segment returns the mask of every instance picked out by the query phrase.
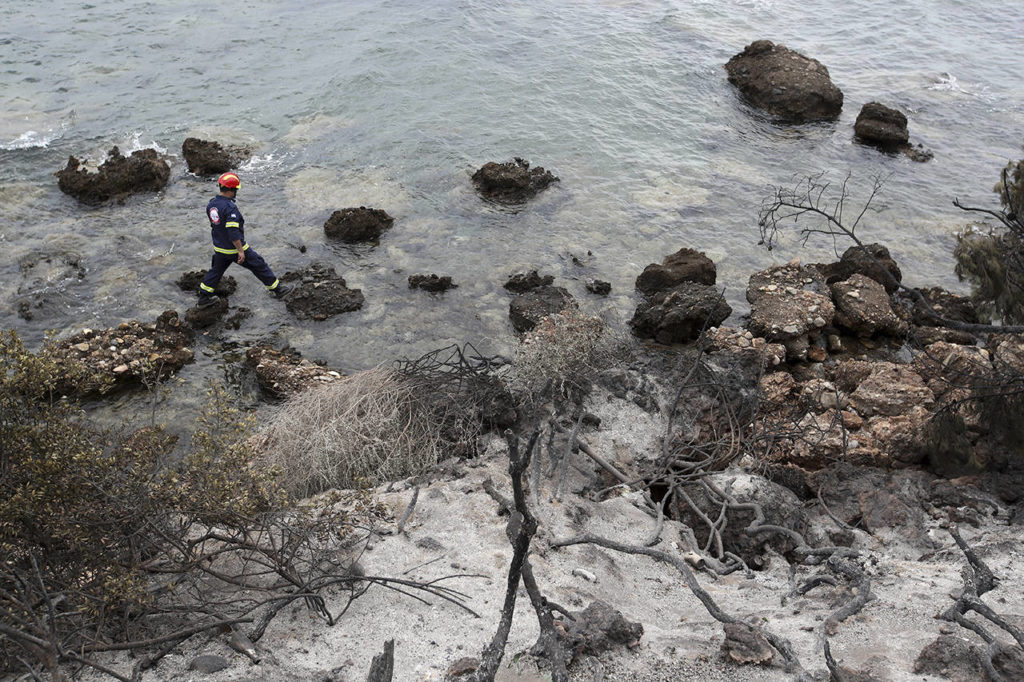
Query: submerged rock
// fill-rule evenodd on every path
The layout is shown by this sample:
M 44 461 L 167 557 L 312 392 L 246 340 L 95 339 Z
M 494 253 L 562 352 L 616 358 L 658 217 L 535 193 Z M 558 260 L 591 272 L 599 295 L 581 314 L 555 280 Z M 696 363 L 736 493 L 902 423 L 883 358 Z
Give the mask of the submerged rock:
M 392 226 L 394 219 L 384 210 L 360 206 L 356 208 L 346 208 L 333 212 L 324 225 L 325 234 L 331 238 L 351 243 L 373 241 L 378 240 L 383 233 Z
M 577 304 L 571 294 L 565 288 L 546 285 L 529 290 L 514 297 L 510 304 L 509 315 L 511 321 L 516 332 L 522 333 L 534 329 L 542 318 L 559 312 L 570 307 L 575 308 Z
M 716 266 L 704 253 L 688 248 L 682 248 L 675 253 L 665 257 L 661 264 L 650 263 L 636 279 L 636 289 L 649 296 L 659 291 L 664 291 L 684 282 L 693 282 L 706 285 L 714 285 L 716 281 Z
M 360 309 L 366 300 L 360 289 L 349 289 L 344 279 L 338 275 L 332 267 L 314 263 L 303 270 L 287 273 L 281 277 L 282 281 L 292 283 L 296 289 L 286 299 L 286 308 L 298 317 L 322 321 L 335 315 Z
M 554 277 L 550 275 L 540 276 L 537 270 L 533 270 L 527 273 L 518 273 L 511 276 L 503 286 L 507 290 L 514 293 L 522 293 L 538 287 L 551 285 L 554 281 Z
M 224 147 L 215 141 L 202 140 L 194 137 L 185 138 L 182 148 L 182 153 L 187 165 L 189 172 L 202 176 L 218 175 L 230 171 L 251 157 L 251 151 L 242 147 Z
M 590 292 L 600 296 L 606 296 L 610 294 L 611 290 L 611 284 L 606 281 L 595 279 L 588 279 L 585 284 L 585 288 Z
M 731 58 L 725 66 L 729 82 L 738 88 L 745 99 L 755 106 L 785 122 L 799 123 L 837 119 L 842 109 L 843 93 L 833 84 L 827 68 L 818 61 L 767 40 L 758 40 L 747 46 L 743 52 Z
M 560 179 L 541 167 L 531 168 L 529 162 L 517 157 L 513 161 L 504 163 L 488 162 L 473 174 L 472 181 L 480 194 L 490 200 L 506 203 L 522 203 Z
M 435 274 L 415 274 L 408 277 L 409 288 L 418 289 L 430 292 L 442 292 L 459 286 L 452 281 L 451 276 L 439 276 Z
M 137 150 L 128 157 L 124 157 L 116 145 L 108 153 L 108 158 L 99 167 L 98 172 L 90 172 L 81 167 L 81 162 L 73 156 L 69 157 L 67 167 L 57 172 L 58 184 L 61 191 L 76 198 L 80 202 L 87 205 L 98 205 L 112 199 L 121 200 L 132 194 L 159 191 L 165 187 L 170 177 L 170 167 L 153 149 Z

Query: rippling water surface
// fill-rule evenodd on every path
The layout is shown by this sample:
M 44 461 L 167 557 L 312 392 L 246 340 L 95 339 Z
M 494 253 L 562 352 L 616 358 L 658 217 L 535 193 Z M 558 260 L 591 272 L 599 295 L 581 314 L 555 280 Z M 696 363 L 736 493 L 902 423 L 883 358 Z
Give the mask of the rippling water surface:
M 961 288 L 952 273 L 953 236 L 966 220 L 950 203 L 954 195 L 982 204 L 995 200 L 990 189 L 1006 160 L 1022 156 L 1024 5 L 997 0 L 828 0 L 812 3 L 756 1 L 421 1 L 266 2 L 222 12 L 208 2 L 112 0 L 94 4 L 49 0 L 37 3 L 3 3 L 0 22 L 0 328 L 16 328 L 33 344 L 50 328 L 65 332 L 185 309 L 193 300 L 173 284 L 181 272 L 207 267 L 210 250 L 203 210 L 214 184 L 188 174 L 179 152 L 186 135 L 253 146 L 255 158 L 240 169 L 248 238 L 280 274 L 317 260 L 331 264 L 367 296 L 365 309 L 320 323 L 296 321 L 242 269 L 230 271 L 241 283 L 232 303 L 255 312 L 236 333 L 200 339 L 198 361 L 181 374 L 193 386 L 225 371 L 224 349 L 257 341 L 290 344 L 309 356 L 352 371 L 456 342 L 470 341 L 483 351 L 506 352 L 512 341 L 503 282 L 511 273 L 532 267 L 554 275 L 590 309 L 617 320 L 627 319 L 636 303 L 632 282 L 643 266 L 685 245 L 706 251 L 718 264 L 720 285 L 739 314 L 748 275 L 774 261 L 829 259 L 831 245 L 788 242 L 770 255 L 757 247 L 756 211 L 772 185 L 825 170 L 839 182 L 849 172 L 855 200 L 878 174 L 887 178 L 883 195 L 861 229 L 864 239 L 887 242 L 911 284 Z M 738 101 L 721 65 L 760 37 L 780 42 L 824 62 L 846 97 L 843 116 L 834 124 L 782 128 L 765 121 Z M 172 157 L 172 180 L 164 192 L 97 208 L 85 208 L 59 192 L 53 174 L 72 155 L 100 161 L 113 144 L 125 151 L 153 146 Z M 562 181 L 516 213 L 484 203 L 473 191 L 468 178 L 481 164 L 515 156 L 552 170 Z M 936 154 L 923 165 L 854 144 L 851 127 L 862 104 L 875 99 L 907 113 L 912 138 Z M 326 243 L 321 226 L 333 210 L 355 204 L 385 208 L 397 221 L 376 247 Z M 461 287 L 440 297 L 407 289 L 406 277 L 415 272 L 451 274 Z M 48 302 L 27 321 L 17 315 L 18 302 L 43 289 Z M 611 281 L 613 296 L 598 301 L 582 289 L 588 276 Z

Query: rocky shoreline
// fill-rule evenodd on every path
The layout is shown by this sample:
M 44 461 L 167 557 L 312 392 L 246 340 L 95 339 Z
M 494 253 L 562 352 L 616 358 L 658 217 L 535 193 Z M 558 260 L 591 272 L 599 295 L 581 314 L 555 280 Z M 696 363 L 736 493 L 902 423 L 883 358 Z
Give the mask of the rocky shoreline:
M 1024 600 L 1014 586 L 1023 575 L 1018 539 L 1024 519 L 1024 470 L 1014 398 L 1024 369 L 1024 337 L 986 324 L 969 299 L 937 288 L 910 288 L 884 245 L 855 243 L 833 263 L 805 264 L 798 260 L 750 273 L 745 289 L 750 315 L 733 322 L 713 260 L 686 245 L 636 274 L 636 308 L 623 330 L 585 314 L 611 292 L 608 282 L 588 280 L 585 306 L 553 277 L 534 270 L 512 274 L 504 286 L 516 359 L 484 358 L 457 350 L 458 361 L 401 360 L 394 374 L 421 380 L 413 400 L 444 418 L 437 436 L 448 458 L 405 479 L 379 482 L 361 493 L 386 504 L 388 512 L 365 532 L 358 577 L 410 575 L 429 584 L 457 579 L 461 611 L 450 600 L 422 604 L 381 588 L 362 594 L 337 628 L 326 629 L 297 603 L 257 641 L 238 645 L 240 629 L 193 641 L 143 676 L 149 680 L 361 680 L 385 639 L 396 640 L 392 663 L 398 679 L 477 680 L 489 663 L 487 644 L 500 617 L 510 620 L 506 658 L 495 680 L 628 680 L 917 680 L 927 675 L 956 680 L 1024 679 Z M 47 342 L 40 352 L 69 371 L 54 389 L 65 396 L 93 399 L 166 380 L 194 359 L 197 334 L 220 340 L 244 324 L 250 311 L 229 304 L 237 283 L 225 277 L 216 306 L 164 312 L 153 323 L 132 321 Z M 756 40 L 725 66 L 745 101 L 785 124 L 836 120 L 844 101 L 824 65 L 778 44 Z M 345 385 L 352 377 L 286 348 L 252 342 L 236 362 L 280 414 L 293 398 Z M 87 173 L 73 156 L 58 175 L 60 189 L 91 206 L 164 187 L 170 172 L 154 152 L 122 157 L 115 147 L 97 173 Z M 361 308 L 374 292 L 351 288 L 329 263 L 311 262 L 280 277 L 293 287 L 284 304 L 289 316 L 317 323 Z M 560 179 L 519 157 L 485 164 L 469 179 L 482 199 L 513 211 Z M 856 140 L 925 161 L 928 153 L 910 146 L 905 115 L 871 101 L 856 120 Z M 380 244 L 396 220 L 383 209 L 363 206 L 335 210 L 323 225 L 324 239 Z M 251 152 L 189 137 L 183 148 L 191 172 L 207 176 L 235 166 Z M 499 597 L 517 553 L 536 620 L 522 597 L 514 618 Z M 434 297 L 458 286 L 451 275 L 413 274 L 407 284 Z M 464 410 L 441 389 L 466 397 L 486 384 L 488 403 Z M 322 509 L 335 503 L 330 490 L 302 501 L 305 508 Z M 193 292 L 202 272 L 186 272 L 176 283 Z M 521 440 L 534 466 L 516 471 Z M 361 402 L 344 419 L 363 420 L 368 412 Z M 465 421 L 474 423 L 472 442 L 459 441 Z M 110 666 L 131 666 L 129 655 L 112 654 Z

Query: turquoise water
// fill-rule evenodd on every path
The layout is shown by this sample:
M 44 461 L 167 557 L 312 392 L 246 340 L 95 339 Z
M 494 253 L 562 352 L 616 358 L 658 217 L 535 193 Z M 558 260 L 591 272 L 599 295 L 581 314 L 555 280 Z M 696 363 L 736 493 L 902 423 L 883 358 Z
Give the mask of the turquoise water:
M 876 175 L 887 177 L 884 193 L 863 225 L 861 237 L 888 243 L 910 283 L 964 290 L 952 273 L 953 234 L 967 221 L 951 204 L 953 196 L 985 205 L 1001 166 L 1024 153 L 1022 145 L 1024 4 L 992 0 L 772 2 L 599 1 L 506 3 L 490 1 L 266 2 L 222 12 L 209 3 L 117 0 L 94 4 L 53 0 L 0 7 L 0 282 L 0 328 L 16 328 L 35 344 L 49 328 L 62 332 L 154 317 L 165 308 L 184 310 L 192 301 L 172 283 L 183 272 L 209 264 L 208 232 L 202 213 L 213 183 L 188 175 L 179 152 L 186 135 L 252 145 L 256 157 L 240 169 L 248 238 L 279 273 L 319 260 L 332 265 L 367 296 L 365 309 L 320 323 L 296 321 L 243 270 L 231 271 L 242 286 L 231 302 L 255 312 L 240 330 L 200 338 L 198 361 L 181 375 L 193 386 L 224 372 L 223 344 L 286 343 L 344 370 L 354 370 L 467 340 L 485 351 L 507 352 L 513 341 L 502 284 L 510 273 L 533 267 L 553 275 L 590 309 L 614 320 L 629 319 L 636 301 L 632 283 L 644 266 L 685 245 L 706 251 L 719 265 L 719 282 L 739 315 L 748 274 L 777 261 L 828 259 L 832 245 L 789 241 L 770 255 L 757 246 L 756 210 L 773 185 L 813 171 L 851 177 L 855 200 Z M 845 95 L 844 115 L 834 124 L 777 128 L 744 107 L 726 81 L 723 64 L 750 41 L 765 37 L 822 60 Z M 115 143 L 124 151 L 155 146 L 172 158 L 172 181 L 164 192 L 98 208 L 85 208 L 58 192 L 53 174 L 72 155 L 100 161 Z M 521 156 L 560 175 L 561 181 L 519 212 L 498 209 L 476 197 L 468 178 L 483 162 Z M 851 126 L 862 104 L 873 99 L 900 108 L 910 119 L 911 138 L 936 154 L 924 165 L 853 144 Z M 384 208 L 397 220 L 378 246 L 341 246 L 325 242 L 321 226 L 333 210 L 357 204 Z M 419 271 L 451 275 L 461 287 L 441 297 L 408 290 L 405 278 Z M 27 322 L 16 315 L 20 298 L 42 288 L 50 301 Z M 85 278 L 68 277 L 70 268 L 54 262 L 25 267 L 40 252 L 82 264 Z M 597 300 L 582 289 L 588 276 L 612 282 L 612 297 Z

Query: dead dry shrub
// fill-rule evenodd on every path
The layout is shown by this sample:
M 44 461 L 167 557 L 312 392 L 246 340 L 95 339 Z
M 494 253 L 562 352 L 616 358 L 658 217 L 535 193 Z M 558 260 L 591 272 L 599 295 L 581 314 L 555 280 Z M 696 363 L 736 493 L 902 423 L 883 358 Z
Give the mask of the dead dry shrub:
M 599 318 L 588 316 L 576 309 L 567 309 L 542 319 L 534 329 L 523 336 L 516 350 L 513 370 L 509 379 L 509 386 L 521 401 L 530 402 L 548 389 L 552 389 L 563 398 L 578 401 L 589 391 L 592 378 L 601 370 L 628 359 L 634 343 L 624 335 L 616 333 Z
M 435 419 L 415 383 L 388 369 L 376 368 L 298 394 L 288 401 L 261 432 L 256 447 L 264 464 L 281 472 L 281 482 L 292 495 L 301 498 L 333 488 L 350 488 L 393 480 L 420 473 L 432 467 L 447 454 L 451 439 L 442 420 Z

